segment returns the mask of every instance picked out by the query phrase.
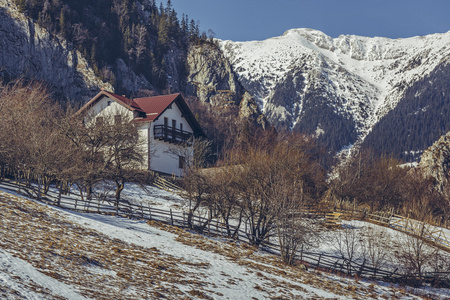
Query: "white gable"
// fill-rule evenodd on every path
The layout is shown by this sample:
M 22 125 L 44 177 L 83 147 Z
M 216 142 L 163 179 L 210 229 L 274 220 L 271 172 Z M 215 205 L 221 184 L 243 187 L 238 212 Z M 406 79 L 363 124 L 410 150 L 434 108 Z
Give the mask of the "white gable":
M 184 153 L 188 155 L 192 155 L 193 148 L 180 144 L 172 143 L 154 138 L 154 126 L 161 126 L 165 125 L 165 118 L 167 118 L 167 125 L 171 130 L 174 121 L 175 121 L 175 125 L 178 130 L 182 129 L 183 132 L 193 133 L 193 130 L 184 116 L 183 118 L 182 113 L 176 103 L 172 103 L 171 107 L 167 108 L 158 118 L 151 123 L 149 146 L 151 150 L 150 165 L 150 169 L 161 172 L 178 176 L 182 176 L 183 170 L 180 164 L 180 159 L 175 152 Z
M 184 131 L 191 133 L 193 133 L 193 129 L 190 126 L 185 117 L 182 116 L 182 113 L 176 103 L 172 103 L 171 107 L 166 109 L 157 119 L 153 121 L 154 126 L 155 125 L 164 125 L 164 118 L 168 118 L 168 126 L 172 128 L 172 120 L 176 120 L 176 128 L 180 130 L 180 124 L 182 124 L 183 130 Z
M 87 120 L 85 119 L 86 122 L 91 122 L 92 118 L 101 117 L 112 117 L 117 114 L 123 115 L 125 114 L 129 116 L 130 120 L 134 117 L 132 111 L 120 104 L 116 101 L 112 99 L 105 96 L 89 108 L 89 112 L 87 116 L 86 115 Z

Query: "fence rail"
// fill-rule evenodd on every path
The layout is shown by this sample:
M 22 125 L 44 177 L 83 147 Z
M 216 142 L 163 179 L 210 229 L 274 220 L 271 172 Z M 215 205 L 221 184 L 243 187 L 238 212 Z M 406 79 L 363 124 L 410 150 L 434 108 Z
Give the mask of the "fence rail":
M 181 212 L 175 212 L 171 209 L 167 210 L 155 208 L 143 203 L 137 204 L 131 203 L 127 201 L 120 202 L 118 206 L 115 206 L 115 201 L 104 199 L 86 199 L 72 193 L 70 196 L 60 194 L 50 190 L 47 194 L 40 197 L 40 201 L 67 209 L 81 212 L 116 215 L 132 218 L 157 221 L 184 228 L 188 228 L 196 230 L 202 233 L 219 236 L 229 237 L 229 231 L 237 233 L 233 238 L 241 241 L 252 242 L 252 236 L 246 231 L 232 225 L 228 225 L 216 219 L 209 219 L 196 215 L 192 215 L 188 219 L 188 214 Z M 380 280 L 398 282 L 403 281 L 407 281 L 412 278 L 417 278 L 419 275 L 407 275 L 397 273 L 397 269 L 393 270 L 388 270 L 379 268 L 375 268 L 365 261 L 351 261 L 345 258 L 320 252 L 309 252 L 302 249 L 297 254 L 297 258 L 303 263 L 311 267 L 325 269 L 341 273 Z M 34 191 L 24 185 L 9 181 L 0 182 L 0 187 L 6 190 L 20 193 L 30 197 Z M 279 245 L 267 241 L 263 241 L 260 247 L 264 250 L 279 255 L 280 253 Z M 436 277 L 436 273 L 423 273 L 419 278 L 423 282 L 432 282 Z M 450 272 L 439 273 L 439 277 L 450 287 Z
M 399 231 L 417 236 L 432 244 L 450 252 L 450 231 L 427 223 L 392 213 L 393 212 L 368 213 L 362 210 L 359 210 L 355 208 L 348 209 L 342 208 L 335 208 L 332 213 L 341 213 L 341 217 L 347 219 L 360 219 L 391 228 Z M 331 213 L 330 211 L 325 209 L 319 210 L 312 209 L 316 214 L 324 216 Z

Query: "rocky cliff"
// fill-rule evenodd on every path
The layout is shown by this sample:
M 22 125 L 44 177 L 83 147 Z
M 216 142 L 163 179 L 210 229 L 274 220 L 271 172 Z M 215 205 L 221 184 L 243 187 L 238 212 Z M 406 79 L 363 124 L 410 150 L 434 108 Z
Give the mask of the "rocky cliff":
M 85 100 L 97 93 L 100 88 L 115 90 L 110 84 L 103 82 L 96 76 L 83 56 L 67 42 L 49 34 L 46 30 L 37 25 L 20 13 L 11 1 L 0 0 L 0 68 L 6 71 L 10 76 L 15 78 L 20 77 L 41 80 L 47 83 L 55 93 L 73 100 Z
M 200 101 L 210 103 L 214 106 L 238 106 L 240 116 L 264 127 L 268 127 L 268 122 L 266 118 L 262 113 L 255 99 L 243 88 L 230 64 L 218 47 L 210 44 L 195 45 L 189 49 L 187 60 L 188 70 L 188 79 L 187 77 L 188 86 L 185 93 L 196 95 Z
M 244 93 L 243 89 L 232 70 L 230 65 L 221 52 L 213 45 L 205 44 L 191 47 L 188 54 L 187 61 L 189 71 L 188 80 L 191 86 L 192 91 L 201 101 L 210 103 L 214 105 L 238 105 Z
M 50 89 L 56 96 L 81 102 L 85 102 L 94 95 L 102 88 L 127 94 L 131 96 L 135 95 L 141 90 L 153 90 L 153 87 L 144 76 L 135 74 L 121 58 L 116 59 L 113 69 L 116 81 L 114 86 L 101 80 L 95 73 L 83 55 L 69 42 L 58 36 L 53 35 L 18 11 L 16 7 L 11 1 L 0 0 L 0 71 L 3 78 L 20 78 L 35 79 L 43 81 L 49 85 Z M 175 46 L 164 56 L 167 87 L 168 92 L 183 92 L 188 95 L 198 96 L 201 101 L 208 102 L 215 106 L 232 106 L 241 107 L 241 116 L 266 125 L 267 122 L 257 106 L 249 95 L 243 98 L 245 92 L 228 62 L 218 48 L 211 44 L 206 43 L 189 48 L 188 54 Z
M 448 183 L 450 176 L 450 131 L 444 135 L 437 141 L 431 146 L 423 152 L 420 162 L 418 166 L 424 173 L 426 177 L 430 176 L 436 180 L 436 185 L 441 192 Z

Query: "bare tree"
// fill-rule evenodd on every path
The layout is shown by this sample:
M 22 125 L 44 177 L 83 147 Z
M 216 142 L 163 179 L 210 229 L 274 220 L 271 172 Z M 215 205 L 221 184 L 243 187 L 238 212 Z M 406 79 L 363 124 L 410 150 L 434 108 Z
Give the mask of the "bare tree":
M 269 131 L 254 143 L 250 143 L 235 154 L 236 160 L 241 166 L 241 176 L 236 185 L 239 191 L 240 203 L 243 210 L 249 237 L 255 245 L 259 245 L 272 234 L 280 214 L 289 215 L 288 208 L 293 207 L 298 211 L 303 204 L 317 200 L 324 185 L 324 173 L 317 160 L 317 149 L 312 139 L 305 136 L 291 134 L 286 136 L 277 135 Z M 279 220 L 289 220 L 284 217 Z
M 352 263 L 357 259 L 361 257 L 356 256 L 364 251 L 364 243 L 361 235 L 359 230 L 355 227 L 347 224 L 344 224 L 341 230 L 340 228 L 337 233 L 333 235 L 334 237 L 334 246 L 337 251 L 342 258 L 346 261 L 347 266 L 347 271 L 348 275 L 352 275 Z
M 102 151 L 106 163 L 105 174 L 105 178 L 114 181 L 116 186 L 115 195 L 115 206 L 118 208 L 121 193 L 125 187 L 125 183 L 138 177 L 139 173 L 138 170 L 142 168 L 142 164 L 145 151 L 142 140 L 140 138 L 137 125 L 131 122 L 131 118 L 125 113 L 116 112 L 111 115 L 104 116 L 103 124 L 104 130 L 103 134 L 107 137 L 107 141 L 106 145 Z
M 287 200 L 282 203 L 282 208 L 278 216 L 276 225 L 278 241 L 280 246 L 280 251 L 283 262 L 290 265 L 294 265 L 297 254 L 300 248 L 307 248 L 316 245 L 318 237 L 318 231 L 314 220 L 306 217 L 306 212 L 300 210 L 301 207 L 294 201 Z
M 237 188 L 237 184 L 240 179 L 239 173 L 241 168 L 238 166 L 233 166 L 229 167 L 215 168 L 208 173 L 209 181 L 211 184 L 210 193 L 215 211 L 217 211 L 219 217 L 223 220 L 229 237 L 235 238 L 242 223 L 243 211 L 240 204 L 239 192 Z M 237 223 L 233 225 L 230 222 L 235 219 Z
M 185 191 L 183 197 L 189 201 L 188 221 L 188 226 L 192 227 L 194 226 L 193 221 L 194 213 L 196 213 L 201 206 L 204 206 L 208 211 L 207 221 L 196 229 L 202 230 L 206 227 L 213 217 L 213 205 L 211 199 L 211 181 L 205 173 L 200 169 L 204 166 L 210 155 L 210 147 L 211 143 L 208 139 L 191 137 L 191 139 L 184 144 L 171 146 L 167 151 L 173 157 L 182 159 L 183 167 L 182 185 Z
M 424 238 L 425 232 L 425 226 L 422 227 L 418 235 L 413 235 L 409 234 L 403 235 L 398 239 L 402 241 L 400 241 L 395 244 L 399 250 L 396 254 L 396 256 L 406 274 L 411 275 L 415 277 L 421 281 L 426 268 L 430 268 L 433 259 L 436 257 L 437 249 L 427 244 Z
M 136 44 L 135 51 L 136 59 L 138 63 L 140 62 L 144 53 L 148 46 L 147 43 L 147 37 L 148 35 L 146 27 L 143 25 L 138 25 L 136 28 L 135 32 L 135 36 Z
M 37 189 L 29 189 L 35 191 L 35 196 L 40 199 L 42 192 L 47 193 L 51 181 L 55 179 L 54 166 L 65 151 L 54 146 L 60 144 L 60 136 L 54 125 L 59 108 L 56 104 L 52 102 L 45 88 L 42 84 L 35 82 L 25 83 L 22 81 L 18 81 L 3 87 L 1 93 L 0 97 L 2 101 L 1 131 L 2 145 L 1 150 L 4 161 L 17 179 L 24 179 L 29 187 L 31 187 L 31 181 L 35 180 L 38 184 Z
M 400 167 L 401 162 L 391 157 L 381 155 L 376 155 L 373 151 L 367 150 L 362 150 L 336 169 L 336 173 L 331 183 L 331 188 L 334 195 L 339 199 L 370 207 L 371 211 L 378 210 L 383 210 L 391 208 L 401 208 L 404 200 L 401 188 L 408 170 Z
M 107 161 L 104 156 L 104 152 L 109 142 L 107 126 L 104 122 L 85 122 L 85 120 L 94 120 L 94 116 L 90 115 L 73 115 L 73 110 L 69 109 L 63 122 L 61 122 L 61 130 L 64 134 L 71 142 L 71 146 L 77 149 L 80 158 L 76 168 L 71 172 L 70 177 L 78 188 L 81 196 L 83 199 L 83 191 L 86 190 L 88 199 L 91 196 L 94 185 L 104 179 L 104 175 L 106 171 Z
M 364 253 L 367 257 L 371 264 L 375 268 L 381 268 L 385 265 L 389 258 L 389 255 L 391 251 L 391 238 L 384 228 L 377 226 L 378 227 L 369 226 L 367 229 L 366 234 L 363 240 Z
M 187 142 L 177 145 L 170 145 L 167 151 L 167 153 L 175 159 L 182 158 L 184 172 L 187 173 L 191 170 L 198 169 L 205 167 L 211 156 L 211 147 L 212 143 L 210 140 L 200 137 L 191 137 Z
M 209 181 L 207 176 L 201 172 L 201 170 L 197 168 L 189 168 L 185 174 L 184 174 L 182 183 L 184 190 L 182 197 L 188 200 L 189 204 L 188 218 L 187 221 L 189 227 L 194 228 L 194 224 L 193 219 L 194 215 L 202 205 L 211 209 L 212 206 L 210 193 L 211 189 L 210 181 Z M 208 225 L 206 223 L 204 226 Z
M 448 221 L 448 212 L 450 212 L 448 203 L 445 199 L 445 194 L 440 193 L 435 186 L 435 180 L 430 177 L 426 178 L 420 169 L 413 169 L 409 171 L 402 185 L 402 191 L 404 198 L 409 200 L 404 203 L 402 211 L 403 215 L 410 216 L 410 217 L 421 221 L 441 223 Z

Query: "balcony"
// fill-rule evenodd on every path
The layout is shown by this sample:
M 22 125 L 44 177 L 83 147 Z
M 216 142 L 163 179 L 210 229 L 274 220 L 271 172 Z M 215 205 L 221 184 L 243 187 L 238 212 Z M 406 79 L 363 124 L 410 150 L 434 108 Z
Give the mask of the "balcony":
M 181 144 L 184 143 L 190 144 L 190 139 L 193 135 L 192 133 L 175 128 L 167 126 L 161 125 L 155 125 L 154 128 L 154 138 L 157 139 L 171 143 Z

